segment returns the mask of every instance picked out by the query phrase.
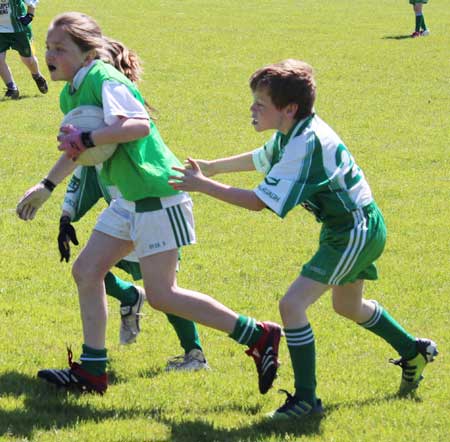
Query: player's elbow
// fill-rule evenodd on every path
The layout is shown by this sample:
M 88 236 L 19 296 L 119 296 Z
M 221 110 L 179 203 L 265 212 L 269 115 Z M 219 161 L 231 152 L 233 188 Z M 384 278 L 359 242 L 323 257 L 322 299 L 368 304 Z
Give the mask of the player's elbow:
M 142 124 L 139 125 L 140 137 L 141 138 L 143 138 L 149 135 L 150 133 L 150 125 L 148 120 L 144 120 L 143 119 Z

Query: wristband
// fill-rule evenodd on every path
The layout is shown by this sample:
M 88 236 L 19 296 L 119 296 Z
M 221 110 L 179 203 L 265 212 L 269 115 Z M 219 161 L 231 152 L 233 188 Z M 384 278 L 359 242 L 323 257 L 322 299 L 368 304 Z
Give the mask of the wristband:
M 91 131 L 87 131 L 89 132 L 81 132 L 81 133 L 80 137 L 82 142 L 86 148 L 90 148 L 95 147 L 95 144 L 92 139 L 92 135 Z
M 61 215 L 60 221 L 60 225 L 69 224 L 71 223 L 71 218 L 67 215 L 63 215 L 62 217 Z
M 44 186 L 45 188 L 51 192 L 55 189 L 56 185 L 50 180 L 46 178 L 44 178 L 41 182 Z

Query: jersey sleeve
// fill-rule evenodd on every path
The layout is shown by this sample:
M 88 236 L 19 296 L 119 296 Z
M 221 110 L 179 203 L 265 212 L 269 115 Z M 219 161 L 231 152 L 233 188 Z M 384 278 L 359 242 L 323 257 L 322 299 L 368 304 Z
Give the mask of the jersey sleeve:
M 35 8 L 36 8 L 36 7 L 39 2 L 39 0 L 24 0 L 25 5 Z
M 262 200 L 264 204 L 282 218 L 294 207 L 307 199 L 310 193 L 320 186 L 318 182 L 316 187 L 313 183 L 317 180 L 311 174 L 311 169 L 312 157 L 314 153 L 315 141 L 314 134 L 307 139 L 298 137 L 297 141 L 287 148 L 279 162 L 274 165 L 264 179 L 257 187 L 254 191 L 258 198 Z
M 133 95 L 126 85 L 113 81 L 104 81 L 102 87 L 102 98 L 105 123 L 108 125 L 112 125 L 117 121 L 119 117 L 149 119 L 149 116 L 144 106 Z
M 72 221 L 77 221 L 85 215 L 97 202 L 103 195 L 100 188 L 98 180 L 98 175 L 95 167 L 77 166 L 67 187 L 62 206 L 62 210 L 68 213 Z
M 260 147 L 256 149 L 252 152 L 252 157 L 254 165 L 256 170 L 262 173 L 267 174 L 271 168 L 275 139 L 275 134 L 267 143 Z

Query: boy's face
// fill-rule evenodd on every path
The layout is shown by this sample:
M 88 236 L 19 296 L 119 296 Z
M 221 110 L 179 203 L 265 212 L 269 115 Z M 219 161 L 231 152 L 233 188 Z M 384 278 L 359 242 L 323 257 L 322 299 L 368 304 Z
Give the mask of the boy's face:
M 64 32 L 61 27 L 53 27 L 48 30 L 46 43 L 46 61 L 50 74 L 52 80 L 57 81 L 66 81 L 71 82 L 78 71 L 87 62 L 87 54 L 82 52 L 78 46 L 74 42 L 71 38 L 68 33 Z
M 258 88 L 253 93 L 253 103 L 250 108 L 252 116 L 252 124 L 256 131 L 260 132 L 271 129 L 275 129 L 287 134 L 294 124 L 295 122 L 294 116 L 297 110 L 297 105 L 292 104 L 280 109 L 274 105 L 268 92 L 267 88 Z

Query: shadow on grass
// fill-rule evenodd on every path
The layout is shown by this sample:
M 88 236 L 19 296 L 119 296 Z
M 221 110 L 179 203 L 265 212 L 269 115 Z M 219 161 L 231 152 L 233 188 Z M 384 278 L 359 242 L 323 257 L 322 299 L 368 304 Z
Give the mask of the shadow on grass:
M 9 397 L 17 398 L 24 396 L 23 405 L 16 409 L 0 409 L 0 436 L 5 435 L 27 439 L 31 437 L 34 431 L 39 430 L 44 431 L 48 430 L 75 427 L 80 420 L 93 421 L 100 421 L 104 419 L 119 418 L 127 419 L 132 418 L 142 413 L 142 411 L 117 407 L 99 410 L 90 404 L 82 405 L 73 403 L 74 393 L 69 393 L 65 391 L 59 391 L 36 377 L 32 377 L 14 372 L 6 372 L 0 376 L 0 397 L 5 398 Z M 147 412 L 151 416 L 158 413 Z
M 230 429 L 217 427 L 213 421 L 200 418 L 168 419 L 164 417 L 164 411 L 159 408 L 143 410 L 133 408 L 131 403 L 125 408 L 114 405 L 100 409 L 97 405 L 75 403 L 77 394 L 60 391 L 48 385 L 40 379 L 15 372 L 7 372 L 0 375 L 0 397 L 7 403 L 8 398 L 20 399 L 20 404 L 15 408 L 3 407 L 0 411 L 0 436 L 5 435 L 29 440 L 35 431 L 48 431 L 75 427 L 82 421 L 100 422 L 107 419 L 122 420 L 135 419 L 144 416 L 165 425 L 170 429 L 171 435 L 169 440 L 177 442 L 204 441 L 230 442 L 253 441 L 257 442 L 265 438 L 285 439 L 287 435 L 296 439 L 305 436 L 322 435 L 321 420 L 340 408 L 357 408 L 402 399 L 397 395 L 388 395 L 382 398 L 374 398 L 331 404 L 325 408 L 325 416 L 313 416 L 301 421 L 273 422 L 262 419 L 256 422 L 251 418 L 251 423 L 247 425 L 239 424 L 239 428 Z M 241 404 L 228 404 L 208 410 L 208 412 L 225 413 L 231 410 L 242 412 L 242 417 L 251 417 L 261 412 L 260 407 L 248 407 Z M 419 397 L 409 396 L 412 400 L 420 401 Z
M 357 401 L 351 401 L 331 404 L 325 408 L 325 414 L 322 416 L 314 416 L 308 417 L 302 420 L 286 421 L 277 421 L 275 422 L 263 419 L 255 423 L 235 429 L 231 429 L 217 428 L 214 423 L 205 421 L 200 419 L 192 421 L 177 421 L 160 419 L 160 421 L 171 428 L 171 436 L 170 440 L 174 442 L 192 442 L 200 440 L 207 442 L 256 442 L 271 437 L 276 440 L 285 440 L 287 436 L 291 440 L 296 440 L 304 436 L 322 436 L 321 421 L 335 411 L 342 408 L 359 408 L 367 406 L 405 399 L 413 400 L 420 403 L 422 400 L 413 394 L 406 397 L 399 396 L 398 394 L 390 394 L 380 398 L 369 398 Z M 255 414 L 261 410 L 257 408 L 250 410 L 250 414 Z M 249 409 L 243 409 L 243 413 L 248 413 Z M 219 406 L 216 411 L 221 411 Z M 237 411 L 240 407 L 234 407 Z
M 325 408 L 325 413 L 328 414 L 336 410 L 342 408 L 359 408 L 367 406 L 381 404 L 387 402 L 391 402 L 401 400 L 410 400 L 416 402 L 422 402 L 421 398 L 416 395 L 418 394 L 414 391 L 406 395 L 402 395 L 395 393 L 388 394 L 381 398 L 377 397 L 375 398 L 368 398 L 360 400 L 344 402 L 337 403 L 331 404 Z
M 390 35 L 382 37 L 382 39 L 393 40 L 398 40 L 411 39 L 411 35 Z
M 0 103 L 15 102 L 23 100 L 25 100 L 37 98 L 43 98 L 45 97 L 41 94 L 37 94 L 33 95 L 24 94 L 26 95 L 19 95 L 21 96 L 17 99 L 14 99 L 14 100 L 8 97 L 0 96 Z
M 162 374 L 166 373 L 164 369 L 162 368 L 148 368 L 150 369 L 140 370 L 138 374 L 139 377 L 147 379 L 151 379 L 161 375 Z
M 161 421 L 171 427 L 171 436 L 170 440 L 174 442 L 187 442 L 194 441 L 235 442 L 252 441 L 256 442 L 269 437 L 273 437 L 277 440 L 285 440 L 287 435 L 296 438 L 291 440 L 296 440 L 302 436 L 321 435 L 320 423 L 323 417 L 310 417 L 300 422 L 298 421 L 284 421 L 278 422 L 262 421 L 236 429 L 232 429 L 216 428 L 213 423 L 199 420 L 185 422 Z

